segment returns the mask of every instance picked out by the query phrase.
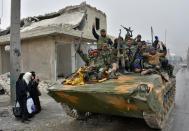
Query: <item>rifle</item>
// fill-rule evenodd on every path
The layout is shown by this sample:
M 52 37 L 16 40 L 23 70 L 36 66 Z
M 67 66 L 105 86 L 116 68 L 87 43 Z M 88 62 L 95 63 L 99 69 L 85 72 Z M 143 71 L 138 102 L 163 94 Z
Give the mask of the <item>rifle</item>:
M 120 45 L 121 41 L 120 43 L 121 37 L 121 28 L 119 31 L 118 41 L 117 46 L 118 53 L 117 51 L 117 56 L 119 59 L 120 55 Z
M 152 44 L 153 46 L 153 44 L 154 40 L 153 42 L 154 33 L 152 25 L 151 28 L 151 32 Z
M 76 52 L 80 50 L 81 48 L 81 42 L 83 37 L 83 33 L 82 31 L 80 38 L 79 37 L 78 48 L 76 43 L 75 46 L 76 47 L 75 50 L 77 48 Z M 76 55 L 76 54 L 75 53 L 75 55 Z
M 126 35 L 127 35 L 131 37 L 133 36 L 133 30 L 131 30 L 131 27 L 128 28 L 122 25 L 120 26 L 125 29 L 127 33 Z

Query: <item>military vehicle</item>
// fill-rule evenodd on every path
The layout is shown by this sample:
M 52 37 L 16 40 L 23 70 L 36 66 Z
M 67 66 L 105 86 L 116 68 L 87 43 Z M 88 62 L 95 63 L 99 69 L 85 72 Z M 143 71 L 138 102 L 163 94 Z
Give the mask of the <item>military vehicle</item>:
M 175 87 L 176 82 L 174 78 L 170 78 L 165 74 L 158 74 L 144 75 L 144 76 L 137 74 L 132 74 L 128 75 L 121 75 L 116 79 L 112 79 L 104 81 L 100 83 L 87 84 L 77 85 L 76 86 L 72 85 L 62 85 L 62 87 L 54 88 L 49 89 L 49 95 L 53 97 L 56 101 L 61 103 L 69 115 L 79 118 L 83 118 L 90 114 L 102 114 L 120 116 L 139 118 L 144 119 L 150 128 L 160 129 L 164 128 L 171 113 L 174 107 Z

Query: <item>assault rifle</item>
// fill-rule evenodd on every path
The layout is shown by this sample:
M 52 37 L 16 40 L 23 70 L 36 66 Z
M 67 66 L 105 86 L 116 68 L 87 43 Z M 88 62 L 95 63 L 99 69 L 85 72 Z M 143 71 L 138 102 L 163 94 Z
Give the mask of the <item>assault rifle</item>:
M 75 50 L 76 48 L 78 52 L 81 48 L 81 42 L 83 37 L 83 33 L 82 31 L 78 44 L 78 48 L 76 43 L 75 47 L 76 46 Z
M 118 59 L 120 56 L 120 50 L 121 38 L 121 28 L 119 31 L 119 34 L 117 42 L 118 42 L 117 45 L 117 52 L 118 50 L 117 55 Z
M 125 29 L 127 33 L 126 36 L 128 36 L 132 37 L 133 35 L 133 30 L 131 30 L 131 27 L 128 28 L 122 25 L 120 26 Z

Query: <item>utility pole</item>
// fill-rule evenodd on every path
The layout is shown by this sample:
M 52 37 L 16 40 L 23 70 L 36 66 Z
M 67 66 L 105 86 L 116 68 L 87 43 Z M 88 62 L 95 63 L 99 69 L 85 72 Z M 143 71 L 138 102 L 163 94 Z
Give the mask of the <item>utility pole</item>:
M 187 68 L 189 71 L 189 49 L 188 47 L 187 58 Z
M 21 0 L 11 0 L 11 20 L 10 37 L 10 67 L 11 69 L 10 74 L 11 72 L 10 76 L 11 100 L 11 104 L 14 104 L 16 99 L 16 81 L 18 78 L 21 71 L 21 63 L 20 65 L 21 57 L 21 48 L 20 31 L 20 16 Z

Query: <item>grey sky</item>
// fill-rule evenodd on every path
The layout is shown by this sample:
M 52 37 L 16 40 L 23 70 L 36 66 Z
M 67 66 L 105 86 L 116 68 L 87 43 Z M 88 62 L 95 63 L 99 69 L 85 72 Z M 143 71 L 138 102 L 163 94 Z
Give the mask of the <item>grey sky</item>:
M 144 40 L 150 39 L 150 27 L 153 26 L 155 34 L 159 36 L 163 42 L 165 38 L 165 28 L 167 31 L 167 45 L 171 50 L 173 52 L 179 55 L 185 56 L 187 49 L 189 46 L 188 38 L 189 32 L 189 1 L 187 0 L 86 0 L 88 4 L 90 4 L 105 12 L 107 14 L 108 26 L 108 30 L 109 34 L 116 36 L 118 35 L 118 31 L 121 24 L 127 26 L 131 26 L 134 30 L 134 35 L 137 35 L 139 33 L 143 35 Z M 22 0 L 22 7 L 21 14 L 22 18 L 24 17 L 37 15 L 51 12 L 56 11 L 66 6 L 71 5 L 80 4 L 83 0 Z M 4 0 L 4 12 L 2 20 L 2 25 L 0 26 L 4 28 L 9 25 L 10 21 L 10 0 Z

